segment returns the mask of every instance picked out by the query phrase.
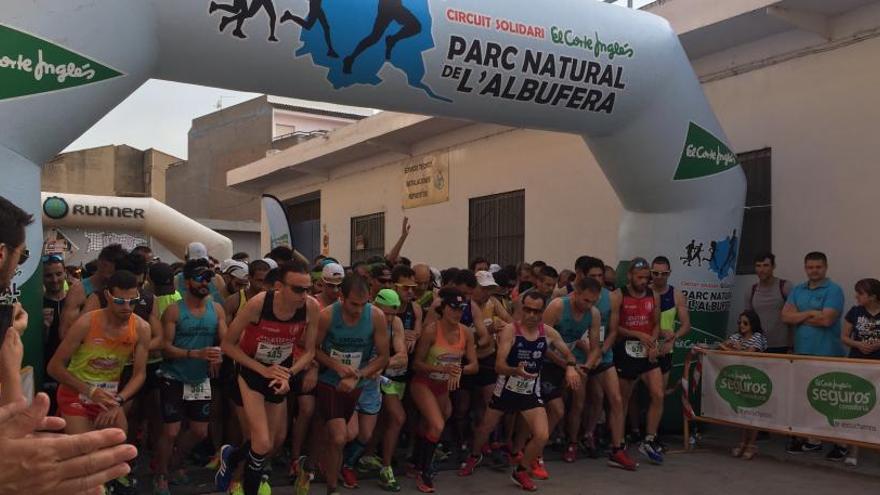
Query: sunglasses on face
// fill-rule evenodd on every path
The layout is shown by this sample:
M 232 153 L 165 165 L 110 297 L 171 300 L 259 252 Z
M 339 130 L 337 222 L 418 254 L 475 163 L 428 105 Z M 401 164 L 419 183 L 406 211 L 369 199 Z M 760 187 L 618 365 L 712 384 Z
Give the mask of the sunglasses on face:
M 289 285 L 285 284 L 286 288 L 287 287 L 296 294 L 304 294 L 311 290 L 311 286 L 305 286 Z
M 191 277 L 191 281 L 192 280 L 199 283 L 206 283 L 211 281 L 214 277 L 214 273 L 209 271 L 205 271 L 195 275 Z
M 397 283 L 395 285 L 397 288 L 405 290 L 410 289 L 414 289 L 418 286 L 416 285 L 406 285 Z
M 646 261 L 640 260 L 633 263 L 632 266 L 633 269 L 644 269 L 648 268 L 648 265 Z
M 462 311 L 466 308 L 467 304 L 465 303 L 451 303 L 447 306 L 451 309 L 455 311 Z
M 537 309 L 523 306 L 522 311 L 527 314 L 540 315 L 543 311 L 543 309 Z
M 60 257 L 62 256 L 56 255 L 45 255 L 41 257 L 41 263 L 46 264 L 44 263 L 55 262 L 63 262 L 63 258 Z
M 19 266 L 25 264 L 28 260 L 30 256 L 30 254 L 29 249 L 25 248 L 21 251 L 20 255 L 19 260 L 18 262 Z
M 111 300 L 114 304 L 119 306 L 126 305 L 132 306 L 136 304 L 140 301 L 140 296 L 134 298 L 128 299 L 116 297 L 112 297 Z
M 669 271 L 651 271 L 652 276 L 657 277 L 664 277 L 669 276 L 671 272 Z

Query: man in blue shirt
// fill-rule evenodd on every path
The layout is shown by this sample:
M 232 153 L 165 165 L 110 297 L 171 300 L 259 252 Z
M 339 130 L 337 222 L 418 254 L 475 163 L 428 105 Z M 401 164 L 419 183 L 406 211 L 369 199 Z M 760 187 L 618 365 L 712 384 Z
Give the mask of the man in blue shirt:
M 794 353 L 807 355 L 841 357 L 846 354 L 840 338 L 841 328 L 841 317 L 844 301 L 844 294 L 840 286 L 827 278 L 827 256 L 820 252 L 811 252 L 805 256 L 805 270 L 808 280 L 796 286 L 789 295 L 787 301 L 782 310 L 782 322 L 795 326 L 794 345 Z M 788 449 L 789 453 L 804 452 L 817 452 L 822 450 L 821 442 L 808 440 L 804 443 L 801 439 L 793 437 Z

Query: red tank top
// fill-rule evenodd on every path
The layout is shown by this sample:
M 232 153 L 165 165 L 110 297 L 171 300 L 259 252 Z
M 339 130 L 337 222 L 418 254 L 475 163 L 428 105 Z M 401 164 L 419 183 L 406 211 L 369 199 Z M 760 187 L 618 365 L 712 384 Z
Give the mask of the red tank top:
M 288 366 L 304 352 L 303 340 L 307 324 L 307 305 L 305 304 L 295 312 L 291 319 L 282 321 L 275 316 L 273 308 L 274 291 L 267 291 L 265 297 L 259 322 L 247 324 L 240 341 L 240 347 L 249 356 L 264 364 L 280 364 Z
M 645 295 L 638 298 L 630 294 L 628 288 L 624 287 L 622 291 L 623 297 L 620 312 L 620 316 L 619 325 L 631 331 L 643 333 L 649 335 L 653 333 L 654 325 L 654 319 L 655 303 L 652 290 L 647 289 Z

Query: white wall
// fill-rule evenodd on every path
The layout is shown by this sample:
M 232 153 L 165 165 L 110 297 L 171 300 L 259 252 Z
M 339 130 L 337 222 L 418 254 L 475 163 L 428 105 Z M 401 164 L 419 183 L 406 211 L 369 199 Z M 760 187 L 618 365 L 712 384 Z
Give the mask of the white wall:
M 616 262 L 617 236 L 621 205 L 580 137 L 569 135 L 528 130 L 510 130 L 495 126 L 475 125 L 418 144 L 414 147 L 417 153 L 449 148 L 450 202 L 403 211 L 402 206 L 402 168 L 405 160 L 391 159 L 388 155 L 338 168 L 329 181 L 312 180 L 307 186 L 302 183 L 277 186 L 267 191 L 284 200 L 321 189 L 322 221 L 328 227 L 331 254 L 348 263 L 350 252 L 350 217 L 385 211 L 386 224 L 386 250 L 396 241 L 404 214 L 409 217 L 413 227 L 403 253 L 415 261 L 424 260 L 436 266 L 463 266 L 467 264 L 469 198 L 525 189 L 526 213 L 525 256 L 527 260 L 542 259 L 561 268 L 572 265 L 575 258 L 583 253 L 592 253 L 612 264 Z

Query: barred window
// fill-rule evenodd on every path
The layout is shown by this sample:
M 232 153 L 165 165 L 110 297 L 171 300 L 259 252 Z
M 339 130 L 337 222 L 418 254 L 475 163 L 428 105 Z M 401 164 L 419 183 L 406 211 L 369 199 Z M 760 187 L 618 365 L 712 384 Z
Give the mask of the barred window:
M 384 212 L 362 216 L 351 218 L 351 264 L 361 261 L 365 261 L 373 256 L 384 256 L 385 242 L 384 238 L 385 224 Z
M 469 235 L 468 256 L 469 260 L 481 256 L 499 265 L 516 264 L 524 261 L 525 201 L 525 190 L 520 190 L 493 195 L 469 199 Z
M 743 221 L 742 233 L 737 266 L 737 275 L 743 275 L 754 274 L 754 257 L 759 253 L 772 251 L 772 197 L 771 148 L 744 153 L 738 155 L 739 160 L 747 179 L 747 195 Z

